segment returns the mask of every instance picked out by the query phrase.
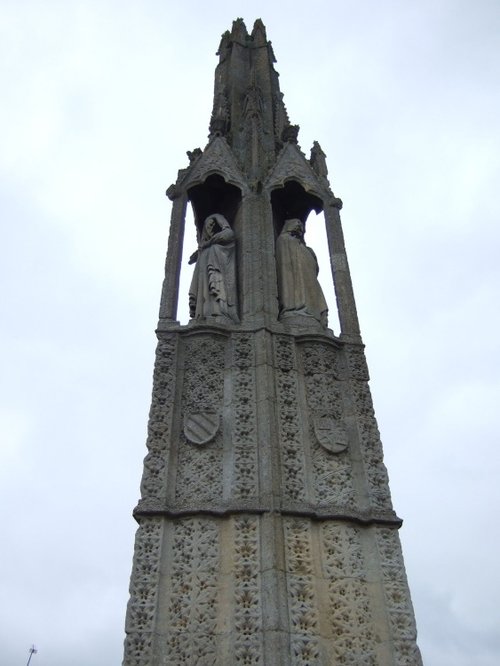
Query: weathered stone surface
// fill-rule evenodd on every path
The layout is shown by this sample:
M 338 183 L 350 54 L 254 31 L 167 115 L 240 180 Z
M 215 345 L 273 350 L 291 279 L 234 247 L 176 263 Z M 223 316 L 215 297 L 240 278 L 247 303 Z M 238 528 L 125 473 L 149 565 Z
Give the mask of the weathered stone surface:
M 168 191 L 173 208 L 160 317 L 147 445 L 140 500 L 134 512 L 138 525 L 126 625 L 124 666 L 328 665 L 341 664 L 380 666 L 421 665 L 414 620 L 397 531 L 402 522 L 393 510 L 380 439 L 368 384 L 369 376 L 360 335 L 339 215 L 340 204 L 330 191 L 324 153 L 316 142 L 308 163 L 297 144 L 299 128 L 290 124 L 273 66 L 274 56 L 260 20 L 249 35 L 240 18 L 220 43 L 209 145 L 189 153 L 190 163 Z M 310 265 L 276 266 L 280 234 L 287 233 L 287 220 L 295 220 L 301 229 L 310 210 L 324 208 L 341 328 L 336 337 L 326 326 L 316 275 L 307 275 L 304 308 L 290 307 L 291 316 L 281 317 L 293 299 L 284 295 L 294 272 L 307 271 Z M 193 287 L 192 322 L 182 327 L 175 321 L 186 201 L 193 205 L 200 244 Z M 223 256 L 231 245 L 230 261 L 206 249 L 219 244 Z M 207 228 L 215 217 L 219 229 Z
M 280 318 L 291 317 L 311 317 L 327 329 L 328 307 L 322 290 L 317 278 L 319 268 L 315 254 L 304 242 L 304 228 L 301 220 L 297 219 L 286 220 L 276 243 L 276 257 L 278 281 L 278 291 L 280 307 Z
M 204 222 L 197 250 L 188 263 L 196 263 L 189 292 L 189 303 L 190 315 L 192 319 L 203 319 L 211 322 L 238 323 L 238 304 L 235 266 L 236 262 L 234 233 L 225 217 L 217 213 L 213 213 L 207 217 Z

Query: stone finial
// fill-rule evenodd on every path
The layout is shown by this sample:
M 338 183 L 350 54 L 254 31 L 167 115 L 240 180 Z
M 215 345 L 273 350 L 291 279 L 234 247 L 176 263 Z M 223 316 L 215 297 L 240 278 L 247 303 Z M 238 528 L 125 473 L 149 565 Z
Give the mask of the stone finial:
M 283 142 L 287 143 L 291 143 L 298 144 L 298 133 L 300 128 L 299 125 L 288 125 L 283 129 L 281 138 Z
M 187 151 L 187 155 L 189 159 L 190 164 L 192 164 L 202 155 L 202 151 L 200 148 L 196 148 L 192 150 L 194 151 Z
M 255 46 L 264 46 L 267 42 L 266 29 L 261 19 L 260 18 L 255 21 L 251 35 Z
M 171 184 L 167 189 L 166 192 L 166 196 L 172 201 L 180 196 L 181 191 L 180 190 L 175 184 Z
M 222 34 L 220 43 L 218 49 L 216 53 L 219 57 L 219 62 L 223 62 L 225 59 L 228 51 L 231 47 L 231 33 L 227 30 Z
M 283 130 L 281 134 L 281 140 L 285 143 L 296 143 L 298 142 L 300 126 L 298 125 L 287 125 Z
M 317 141 L 314 141 L 311 150 L 310 158 L 309 162 L 314 170 L 318 175 L 327 179 L 328 173 L 326 162 L 326 155 Z
M 248 35 L 247 29 L 243 19 L 238 17 L 233 23 L 232 27 L 231 36 L 232 41 L 236 41 L 244 44 L 249 36 Z

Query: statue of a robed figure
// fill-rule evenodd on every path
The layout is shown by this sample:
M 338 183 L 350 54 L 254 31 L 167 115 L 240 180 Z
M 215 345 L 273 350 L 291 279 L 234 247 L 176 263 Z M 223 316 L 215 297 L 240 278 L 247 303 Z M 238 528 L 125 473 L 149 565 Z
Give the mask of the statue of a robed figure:
M 285 222 L 276 244 L 276 252 L 280 313 L 280 319 L 292 316 L 301 316 L 310 317 L 320 322 L 323 327 L 327 328 L 327 321 L 328 309 L 322 289 L 317 278 L 319 269 L 315 253 L 304 243 L 304 226 L 300 219 L 290 219 Z
M 235 240 L 234 233 L 225 217 L 217 213 L 208 216 L 204 222 L 198 245 L 198 249 L 191 257 L 188 263 L 196 263 L 189 292 L 189 306 L 191 319 L 217 318 L 218 317 L 238 323 L 235 260 Z

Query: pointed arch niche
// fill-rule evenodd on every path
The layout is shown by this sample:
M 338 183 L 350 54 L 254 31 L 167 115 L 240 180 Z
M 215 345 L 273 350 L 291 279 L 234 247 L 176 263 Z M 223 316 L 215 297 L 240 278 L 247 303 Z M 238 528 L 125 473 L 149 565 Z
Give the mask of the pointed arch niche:
M 225 216 L 233 228 L 235 218 L 241 203 L 242 195 L 241 190 L 236 186 L 229 183 L 219 174 L 212 174 L 206 178 L 204 182 L 193 186 L 188 189 L 188 199 L 192 206 L 196 228 L 200 234 L 205 219 L 210 215 L 214 213 L 219 213 Z
M 187 187 L 182 196 L 175 200 L 172 212 L 171 233 L 165 269 L 165 279 L 159 320 L 174 321 L 178 318 L 181 324 L 186 324 L 189 320 L 188 293 L 195 264 L 189 265 L 189 258 L 197 250 L 198 238 L 201 233 L 204 221 L 210 214 L 217 213 L 224 215 L 233 228 L 241 204 L 242 194 L 238 187 L 229 183 L 219 174 L 211 174 L 203 182 Z
M 324 208 L 322 198 L 308 191 L 296 180 L 287 180 L 282 186 L 271 191 L 271 202 L 273 214 L 274 236 L 275 242 L 280 233 L 286 220 L 297 218 L 303 223 L 305 231 L 305 242 L 314 252 L 318 260 L 319 270 L 318 278 L 324 293 L 328 306 L 329 328 L 333 329 L 336 335 L 339 335 L 340 327 L 330 260 L 330 256 L 323 211 Z

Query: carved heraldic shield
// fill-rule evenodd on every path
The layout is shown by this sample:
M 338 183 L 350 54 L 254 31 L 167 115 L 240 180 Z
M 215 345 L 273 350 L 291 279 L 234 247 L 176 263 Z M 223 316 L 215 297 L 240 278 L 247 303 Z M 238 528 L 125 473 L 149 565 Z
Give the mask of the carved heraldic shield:
M 348 441 L 347 434 L 344 428 L 334 417 L 328 415 L 316 416 L 314 422 L 314 430 L 317 440 L 321 446 L 331 453 L 340 453 L 346 450 L 348 445 Z
M 200 446 L 205 445 L 214 439 L 219 429 L 219 415 L 214 412 L 205 411 L 201 412 L 186 413 L 184 420 L 184 434 L 187 440 L 192 443 Z

